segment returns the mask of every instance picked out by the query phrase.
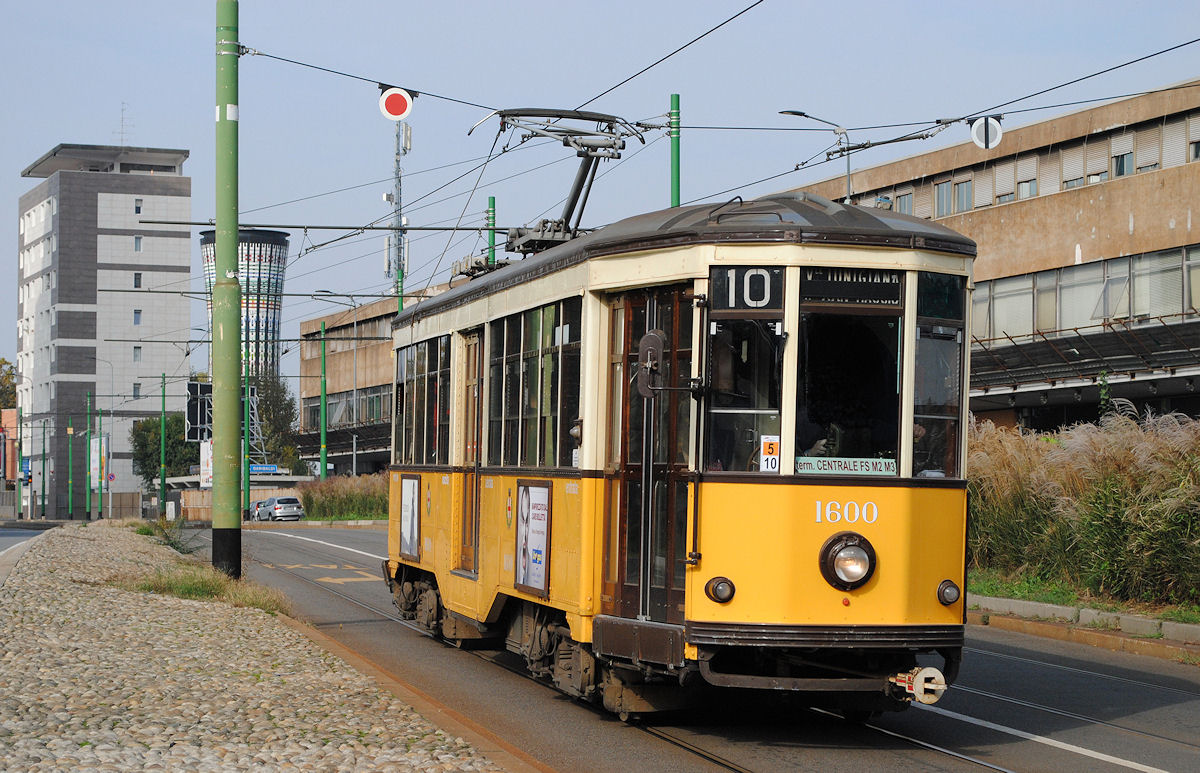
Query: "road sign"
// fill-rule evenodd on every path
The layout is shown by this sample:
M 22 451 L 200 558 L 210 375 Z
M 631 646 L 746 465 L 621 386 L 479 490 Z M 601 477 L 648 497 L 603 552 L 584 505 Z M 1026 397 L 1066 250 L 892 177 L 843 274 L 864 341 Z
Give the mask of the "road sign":
M 116 477 L 114 473 L 109 473 L 107 477 L 107 479 L 110 483 L 114 481 L 115 481 L 115 477 Z
M 1002 135 L 1001 125 L 997 116 L 989 116 L 971 121 L 971 136 L 974 143 L 980 148 L 987 149 L 998 146 Z
M 278 474 L 278 464 L 252 464 L 248 466 L 250 475 L 261 474 Z
M 379 106 L 383 115 L 390 120 L 399 121 L 407 117 L 411 111 L 413 103 L 411 95 L 402 88 L 390 88 L 383 91 L 379 99 Z

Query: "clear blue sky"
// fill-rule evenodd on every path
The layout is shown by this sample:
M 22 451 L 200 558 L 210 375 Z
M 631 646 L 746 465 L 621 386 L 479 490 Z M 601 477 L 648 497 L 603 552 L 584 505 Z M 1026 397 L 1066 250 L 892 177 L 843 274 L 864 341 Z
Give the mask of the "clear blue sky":
M 736 20 L 588 107 L 635 120 L 663 115 L 672 92 L 681 93 L 683 125 L 820 127 L 776 113 L 797 108 L 850 127 L 961 116 L 1198 37 L 1194 2 L 1092 2 L 922 3 L 765 1 Z M 504 3 L 248 0 L 240 4 L 240 42 L 258 51 L 488 106 L 574 108 L 751 4 L 752 0 L 556 2 L 525 0 Z M 125 105 L 125 144 L 189 149 L 193 220 L 207 220 L 214 213 L 214 76 L 215 2 L 65 0 L 51 3 L 8 3 L 0 76 L 11 106 L 3 125 L 1 189 L 6 211 L 0 218 L 10 282 L 0 282 L 0 306 L 14 323 L 18 198 L 37 182 L 19 177 L 21 170 L 58 143 L 119 144 Z M 364 224 L 388 214 L 381 195 L 390 190 L 394 125 L 379 115 L 375 85 L 249 55 L 240 61 L 240 206 L 246 223 Z M 487 195 L 497 196 L 500 225 L 520 224 L 558 213 L 576 167 L 565 148 L 549 145 L 504 155 L 486 168 L 474 198 L 467 200 L 477 172 L 407 210 L 411 225 L 481 222 Z M 683 131 L 683 200 L 694 200 L 790 169 L 833 142 L 828 132 Z M 410 116 L 414 147 L 405 160 L 405 202 L 414 202 L 474 164 L 429 170 L 487 155 L 498 127 L 494 119 L 468 137 L 466 132 L 487 111 L 423 95 Z M 605 163 L 583 221 L 594 226 L 669 204 L 669 144 L 659 131 L 628 150 L 622 163 Z M 288 270 L 287 292 L 379 293 L 386 287 L 382 236 L 353 238 L 298 259 Z M 1200 77 L 1200 43 L 1016 105 L 1014 109 L 1142 91 Z M 445 280 L 449 264 L 485 244 L 479 236 L 413 235 L 410 286 Z M 961 124 L 928 141 L 888 146 L 854 156 L 856 168 L 968 139 Z M 749 197 L 833 176 L 841 161 L 735 191 Z M 296 337 L 299 320 L 339 309 L 329 302 L 287 298 L 282 336 Z M 1061 108 L 1009 116 L 1006 126 L 1019 126 L 1078 108 Z M 0 356 L 15 360 L 15 327 L 5 327 Z M 854 141 L 892 137 L 897 130 L 853 132 Z M 198 236 L 193 249 L 194 288 L 200 288 Z M 285 205 L 280 203 L 352 186 L 353 190 Z M 298 372 L 294 350 L 282 363 L 285 376 Z M 193 324 L 203 324 L 203 307 L 195 305 Z M 303 236 L 294 231 L 291 250 L 297 254 Z M 203 348 L 191 367 L 206 367 Z

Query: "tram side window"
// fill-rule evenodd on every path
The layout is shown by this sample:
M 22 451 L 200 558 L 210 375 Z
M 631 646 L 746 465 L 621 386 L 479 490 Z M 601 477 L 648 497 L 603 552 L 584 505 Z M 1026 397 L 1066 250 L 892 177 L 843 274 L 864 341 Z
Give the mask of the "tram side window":
M 570 466 L 573 462 L 574 441 L 569 434 L 579 409 L 580 329 L 580 298 L 574 298 L 512 315 L 490 325 L 488 464 L 534 467 Z
M 964 311 L 965 305 L 965 281 L 962 277 L 921 272 L 918 277 L 918 325 L 916 347 L 916 377 L 914 387 L 914 440 L 913 475 L 920 477 L 959 477 L 959 449 Z
M 900 402 L 900 346 L 901 320 L 898 314 L 874 314 L 807 312 L 801 314 L 801 338 L 797 390 L 796 473 L 805 474 L 897 475 L 898 417 Z
M 435 403 L 436 426 L 436 435 L 434 451 L 429 458 L 432 463 L 441 464 L 449 464 L 450 392 L 450 336 L 442 336 L 437 341 L 439 366 L 436 373 L 437 391 Z

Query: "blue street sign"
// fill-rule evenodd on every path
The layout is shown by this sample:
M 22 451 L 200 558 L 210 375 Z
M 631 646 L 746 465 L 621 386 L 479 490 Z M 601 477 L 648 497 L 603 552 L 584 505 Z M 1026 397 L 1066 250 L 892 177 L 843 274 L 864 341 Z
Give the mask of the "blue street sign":
M 278 474 L 278 464 L 251 464 L 249 467 L 249 473 L 253 475 L 258 474 Z
M 21 472 L 28 474 L 31 472 L 31 457 L 21 457 Z

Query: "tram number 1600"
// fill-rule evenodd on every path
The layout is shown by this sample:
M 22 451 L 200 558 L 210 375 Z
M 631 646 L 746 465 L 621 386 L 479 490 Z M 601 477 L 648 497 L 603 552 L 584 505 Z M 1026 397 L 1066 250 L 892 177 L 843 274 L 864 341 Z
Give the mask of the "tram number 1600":
M 855 523 L 861 520 L 863 523 L 872 524 L 876 522 L 879 514 L 877 504 L 869 501 L 861 504 L 851 501 L 845 502 L 831 501 L 823 502 L 819 500 L 815 502 L 816 512 L 815 523 Z

